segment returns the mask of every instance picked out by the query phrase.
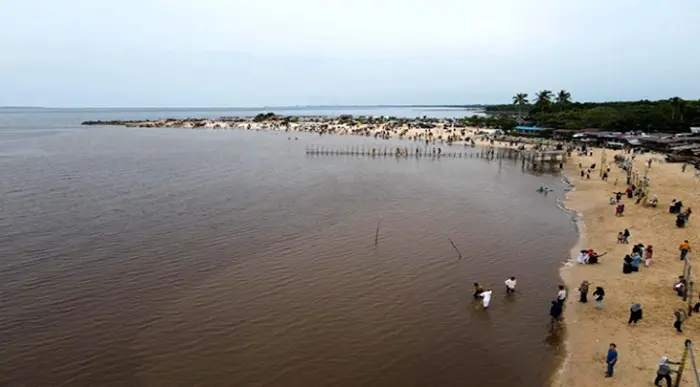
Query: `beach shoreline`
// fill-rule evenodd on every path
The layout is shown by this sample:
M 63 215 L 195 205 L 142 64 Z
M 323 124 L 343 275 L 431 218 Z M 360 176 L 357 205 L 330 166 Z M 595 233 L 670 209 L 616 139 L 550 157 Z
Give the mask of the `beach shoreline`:
M 563 283 L 567 288 L 570 297 L 572 289 L 576 286 L 572 281 L 572 273 L 578 253 L 586 243 L 587 236 L 585 230 L 584 214 L 571 207 L 571 197 L 576 189 L 576 185 L 572 182 L 572 178 L 565 169 L 562 173 L 563 178 L 570 187 L 565 193 L 561 204 L 562 210 L 572 215 L 572 221 L 576 227 L 577 238 L 569 252 L 568 258 L 558 270 L 561 279 Z M 569 332 L 566 321 L 571 319 L 576 320 L 576 314 L 567 309 L 563 326 L 564 326 L 562 345 L 563 347 L 563 357 L 559 359 L 559 363 L 549 382 L 549 387 L 562 387 L 566 386 L 563 382 L 564 375 L 567 373 L 572 350 L 568 338 Z

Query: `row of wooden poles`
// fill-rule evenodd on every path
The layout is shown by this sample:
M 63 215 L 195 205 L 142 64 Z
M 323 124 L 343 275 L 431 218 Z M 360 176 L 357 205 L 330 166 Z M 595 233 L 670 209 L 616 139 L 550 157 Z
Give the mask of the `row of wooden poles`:
M 444 151 L 440 148 L 431 146 L 417 147 L 413 146 L 409 147 L 390 147 L 386 146 L 378 147 L 353 146 L 343 147 L 327 147 L 323 146 L 309 145 L 305 150 L 307 155 L 363 156 L 378 157 L 400 157 L 407 158 L 411 157 L 420 158 L 438 158 L 442 157 L 453 158 L 472 158 L 503 159 L 512 159 L 516 160 L 521 159 L 523 163 L 527 162 L 538 163 L 557 163 L 564 162 L 567 154 L 563 151 L 559 152 L 540 152 L 532 150 L 521 150 L 510 148 L 481 147 L 479 151 L 468 151 L 464 152 Z

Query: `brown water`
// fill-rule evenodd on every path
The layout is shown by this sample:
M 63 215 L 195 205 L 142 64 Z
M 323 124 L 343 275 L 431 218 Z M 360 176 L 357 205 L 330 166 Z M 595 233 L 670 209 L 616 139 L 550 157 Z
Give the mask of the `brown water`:
M 304 155 L 305 144 L 345 145 L 374 143 L 373 139 L 300 135 L 298 141 L 287 141 L 287 135 L 261 132 L 164 129 L 80 128 L 73 124 L 86 117 L 61 118 L 66 125 L 41 126 L 52 120 L 43 115 L 26 121 L 7 116 L 0 119 L 0 204 L 0 385 L 9 386 L 542 386 L 554 370 L 558 346 L 547 330 L 549 301 L 556 295 L 557 272 L 576 236 L 570 217 L 556 208 L 556 199 L 564 194 L 559 176 L 523 174 L 518 163 L 477 160 L 406 160 Z M 471 283 L 477 280 L 495 289 L 490 310 L 481 310 L 471 297 Z M 518 295 L 505 297 L 502 283 L 510 274 L 519 277 Z M 543 182 L 558 191 L 545 197 L 534 191 Z M 450 236 L 465 256 L 460 262 L 446 237 Z M 381 220 L 379 246 L 373 246 L 377 221 Z

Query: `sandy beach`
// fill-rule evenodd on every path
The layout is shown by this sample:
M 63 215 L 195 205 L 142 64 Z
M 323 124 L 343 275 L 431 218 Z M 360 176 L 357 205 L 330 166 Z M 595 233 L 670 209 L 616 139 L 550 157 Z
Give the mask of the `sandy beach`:
M 566 206 L 580 213 L 580 242 L 572 250 L 572 258 L 582 249 L 587 248 L 606 253 L 599 265 L 582 265 L 573 261 L 561 270 L 562 277 L 570 290 L 565 311 L 568 356 L 554 382 L 554 386 L 651 386 L 655 377 L 659 358 L 664 355 L 679 362 L 683 353 L 685 339 L 697 339 L 698 317 L 690 317 L 683 325 L 684 334 L 677 333 L 673 327 L 675 308 L 687 308 L 687 304 L 672 289 L 683 269 L 683 263 L 679 258 L 679 244 L 687 238 L 693 246 L 700 230 L 693 216 L 684 229 L 675 226 L 675 216 L 669 213 L 668 208 L 672 199 L 682 200 L 685 207 L 696 207 L 700 183 L 692 167 L 682 172 L 681 165 L 654 161 L 648 175 L 651 195 L 658 194 L 659 202 L 658 208 L 644 207 L 623 195 L 625 214 L 621 217 L 615 217 L 615 206 L 608 202 L 615 191 L 626 191 L 626 173 L 612 162 L 614 152 L 607 150 L 606 156 L 611 169 L 609 181 L 602 181 L 597 171 L 587 180 L 580 177 L 579 162 L 586 168 L 595 162 L 600 167 L 602 150 L 595 149 L 592 156 L 574 156 L 564 169 L 575 189 L 567 196 Z M 655 251 L 651 267 L 641 267 L 638 273 L 622 274 L 622 260 L 635 243 L 652 244 Z M 591 291 L 601 285 L 606 291 L 603 310 L 596 310 L 589 294 L 589 303 L 579 303 L 577 288 L 584 279 L 591 283 Z M 619 361 L 613 378 L 604 378 L 605 364 L 604 359 L 608 346 L 612 341 L 618 345 Z M 628 326 L 629 308 L 634 303 L 641 303 L 644 314 L 643 320 L 636 326 Z M 649 154 L 636 157 L 634 170 L 643 171 L 648 158 L 661 159 L 661 155 Z M 630 244 L 617 244 L 617 233 L 627 228 L 631 231 Z M 682 380 L 694 383 L 693 367 L 687 366 Z M 695 302 L 699 288 L 695 287 L 695 295 L 689 295 Z M 696 253 L 690 252 L 691 262 Z
M 522 144 L 552 145 L 556 142 L 547 140 L 543 141 L 538 138 L 494 136 L 496 129 L 472 127 L 456 124 L 453 120 L 439 119 L 407 119 L 378 123 L 364 123 L 350 122 L 333 117 L 304 117 L 296 122 L 268 121 L 255 122 L 251 117 L 227 117 L 219 119 L 196 118 L 123 121 L 85 121 L 82 125 L 104 125 L 149 128 L 172 128 L 220 130 L 244 130 L 265 131 L 290 134 L 302 132 L 323 135 L 351 135 L 381 139 L 397 139 L 418 142 L 433 146 L 452 145 L 466 146 L 471 143 L 475 146 L 515 147 Z M 496 139 L 492 144 L 491 139 Z

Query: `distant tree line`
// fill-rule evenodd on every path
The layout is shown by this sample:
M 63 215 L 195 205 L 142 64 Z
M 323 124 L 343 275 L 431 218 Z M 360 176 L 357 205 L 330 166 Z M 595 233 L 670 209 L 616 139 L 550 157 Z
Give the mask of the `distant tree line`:
M 528 93 L 519 93 L 514 96 L 511 104 L 486 106 L 485 111 L 492 116 L 504 116 L 516 119 L 523 124 L 551 128 L 583 129 L 590 128 L 623 131 L 652 131 L 685 132 L 691 127 L 700 126 L 700 100 L 687 101 L 677 97 L 655 101 L 646 100 L 615 102 L 573 102 L 569 92 L 562 90 L 556 94 L 549 90 L 543 90 L 535 94 L 534 101 L 528 100 Z

